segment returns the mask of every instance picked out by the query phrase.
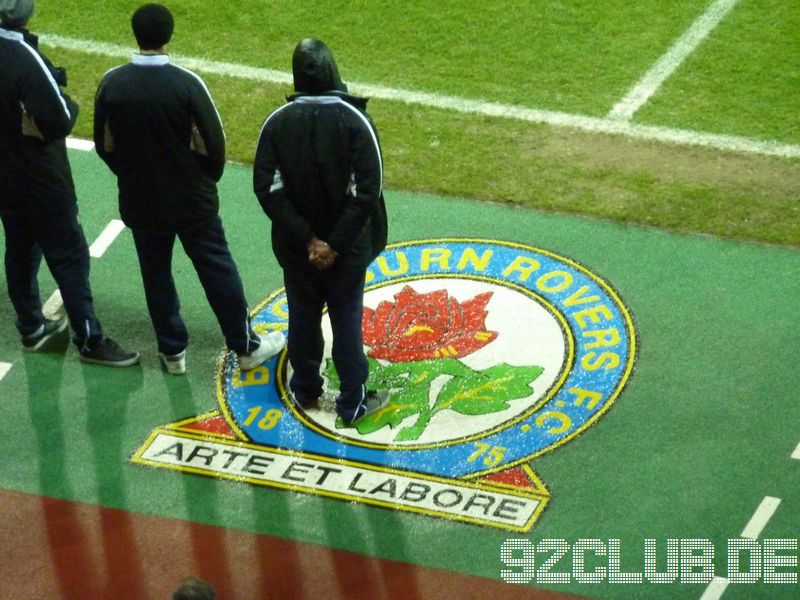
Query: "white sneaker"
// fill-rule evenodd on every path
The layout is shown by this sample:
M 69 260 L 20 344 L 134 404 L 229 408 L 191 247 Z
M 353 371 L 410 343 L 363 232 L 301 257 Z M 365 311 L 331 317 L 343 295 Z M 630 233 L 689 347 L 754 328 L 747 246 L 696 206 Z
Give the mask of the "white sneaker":
M 261 336 L 260 337 L 260 346 L 255 350 L 249 354 L 242 354 L 238 355 L 239 364 L 240 370 L 245 371 L 254 369 L 262 364 L 267 360 L 278 354 L 282 350 L 286 344 L 286 339 L 284 335 L 277 331 L 273 331 Z
M 159 357 L 163 366 L 167 372 L 173 375 L 181 375 L 186 373 L 186 350 L 184 350 L 179 353 L 174 355 L 168 355 L 163 353 L 159 353 Z

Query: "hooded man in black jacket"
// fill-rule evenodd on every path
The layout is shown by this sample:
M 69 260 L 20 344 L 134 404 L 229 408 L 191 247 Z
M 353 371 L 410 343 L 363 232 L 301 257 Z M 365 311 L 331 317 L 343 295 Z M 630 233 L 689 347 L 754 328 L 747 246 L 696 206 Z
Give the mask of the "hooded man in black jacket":
M 0 0 L 0 166 L 0 217 L 4 225 L 6 247 L 5 266 L 9 295 L 17 315 L 16 325 L 22 337 L 23 350 L 36 351 L 66 328 L 66 318 L 48 320 L 43 315 L 37 277 L 43 255 L 59 286 L 65 309 L 74 332 L 73 340 L 79 349 L 81 361 L 113 366 L 129 366 L 138 363 L 139 353 L 125 351 L 112 340 L 104 337 L 100 323 L 95 315 L 89 279 L 89 253 L 83 231 L 77 219 L 78 207 L 65 142 L 77 119 L 78 105 L 61 89 L 67 82 L 65 69 L 56 68 L 38 49 L 38 40 L 25 27 L 34 10 L 33 0 Z
M 367 390 L 368 364 L 364 354 L 362 330 L 364 282 L 367 267 L 385 247 L 387 239 L 387 217 L 382 191 L 383 163 L 377 130 L 366 110 L 366 100 L 348 94 L 330 49 L 322 42 L 309 37 L 296 46 L 292 62 L 295 92 L 285 105 L 273 112 L 263 124 L 254 163 L 254 192 L 272 224 L 272 246 L 283 271 L 289 311 L 288 353 L 293 372 L 289 386 L 295 403 L 309 408 L 322 394 L 323 380 L 319 372 L 325 346 L 320 323 L 326 304 L 333 331 L 332 357 L 340 380 L 340 393 L 336 401 L 337 412 L 347 425 L 384 407 L 388 396 Z
M 171 12 L 161 4 L 145 4 L 135 11 L 130 22 L 140 50 L 129 63 L 108 71 L 101 81 L 95 98 L 94 137 L 97 152 L 118 178 L 120 211 L 123 222 L 131 228 L 140 266 L 148 309 L 157 339 L 159 356 L 166 371 L 176 375 L 184 374 L 189 335 L 179 312 L 180 305 L 171 270 L 173 247 L 177 236 L 193 264 L 230 349 L 237 354 L 240 370 L 252 370 L 277 353 L 285 346 L 285 337 L 275 330 L 261 337 L 253 331 L 240 274 L 230 254 L 220 217 L 217 185 L 225 166 L 225 138 L 220 118 L 204 81 L 195 73 L 171 64 L 166 49 L 175 27 Z

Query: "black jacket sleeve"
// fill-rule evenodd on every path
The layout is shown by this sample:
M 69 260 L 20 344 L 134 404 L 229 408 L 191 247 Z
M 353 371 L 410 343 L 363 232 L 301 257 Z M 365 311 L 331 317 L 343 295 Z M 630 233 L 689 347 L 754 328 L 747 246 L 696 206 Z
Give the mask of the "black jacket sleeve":
M 221 119 L 205 84 L 199 79 L 193 79 L 194 87 L 190 96 L 191 100 L 190 110 L 193 120 L 193 134 L 195 150 L 200 156 L 207 175 L 218 182 L 223 174 L 225 163 L 225 137 Z
M 363 117 L 354 120 L 355 133 L 353 137 L 352 173 L 343 212 L 326 240 L 333 249 L 340 253 L 344 252 L 356 241 L 367 222 L 377 209 L 381 198 L 382 188 L 382 157 L 376 130 L 370 119 L 361 113 Z
M 305 246 L 315 235 L 311 226 L 297 211 L 286 194 L 285 189 L 278 166 L 272 139 L 269 134 L 269 129 L 268 125 L 263 128 L 258 143 L 254 163 L 253 180 L 255 193 L 264 211 L 272 222 L 274 227 L 282 228 L 292 238 Z
M 116 172 L 114 166 L 114 142 L 108 124 L 108 119 L 104 95 L 106 81 L 109 75 L 106 75 L 101 81 L 95 96 L 94 105 L 93 134 L 93 138 L 96 152 L 104 162 L 108 165 L 112 172 Z
M 60 89 L 46 65 L 31 55 L 25 59 L 30 60 L 33 64 L 25 70 L 26 76 L 23 82 L 21 97 L 23 108 L 28 117 L 32 118 L 43 138 L 47 142 L 64 138 L 71 132 L 78 115 L 78 105 Z

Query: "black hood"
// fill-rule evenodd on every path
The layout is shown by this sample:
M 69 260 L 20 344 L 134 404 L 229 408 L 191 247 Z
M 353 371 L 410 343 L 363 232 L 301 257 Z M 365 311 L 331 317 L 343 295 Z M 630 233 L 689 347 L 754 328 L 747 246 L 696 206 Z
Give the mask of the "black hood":
M 295 92 L 309 94 L 319 94 L 332 91 L 347 92 L 347 87 L 342 81 L 332 52 L 326 44 L 314 38 L 307 38 L 299 43 L 293 52 L 292 65 Z

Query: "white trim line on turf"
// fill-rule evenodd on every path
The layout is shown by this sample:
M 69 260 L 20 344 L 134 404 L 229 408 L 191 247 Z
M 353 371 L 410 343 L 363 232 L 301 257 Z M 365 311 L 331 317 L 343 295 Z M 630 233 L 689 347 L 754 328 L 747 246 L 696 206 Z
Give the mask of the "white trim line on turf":
M 767 523 L 773 515 L 781 501 L 779 498 L 767 496 L 762 501 L 751 519 L 742 532 L 740 537 L 755 540 L 759 537 Z
M 700 598 L 700 600 L 718 600 L 722 595 L 730 583 L 728 579 L 722 577 L 714 576 L 712 580 Z
M 2 380 L 7 374 L 10 370 L 13 364 L 4 362 L 0 362 L 0 380 Z
M 125 228 L 124 223 L 118 219 L 112 219 L 98 237 L 92 244 L 89 249 L 90 256 L 94 258 L 100 258 L 117 237 Z
M 793 452 L 791 456 L 791 458 L 800 460 L 800 443 L 799 443 Z
M 653 65 L 637 83 L 612 109 L 607 116 L 611 119 L 630 120 L 638 109 L 647 102 L 663 83 L 700 44 L 740 0 L 716 0 L 708 8 L 683 34 L 657 62 Z
M 622 135 L 631 138 L 675 144 L 700 146 L 719 150 L 789 158 L 800 158 L 800 145 L 743 137 L 635 124 L 617 119 L 593 117 L 441 95 L 351 82 L 350 86 L 354 92 L 375 98 L 456 111 L 463 113 L 505 118 L 581 130 L 593 133 Z M 290 74 L 279 71 L 171 54 L 173 61 L 199 71 L 244 79 L 281 84 L 291 84 L 292 78 Z M 40 39 L 44 44 L 65 49 L 114 57 L 130 57 L 131 49 L 124 46 L 65 37 L 51 34 L 41 34 Z

